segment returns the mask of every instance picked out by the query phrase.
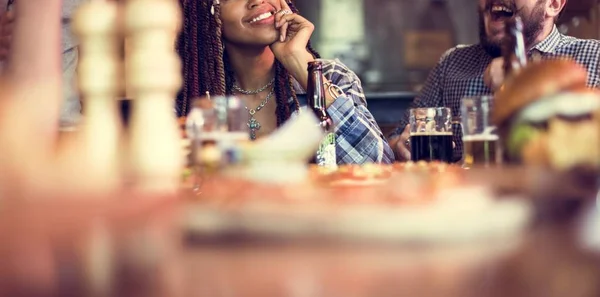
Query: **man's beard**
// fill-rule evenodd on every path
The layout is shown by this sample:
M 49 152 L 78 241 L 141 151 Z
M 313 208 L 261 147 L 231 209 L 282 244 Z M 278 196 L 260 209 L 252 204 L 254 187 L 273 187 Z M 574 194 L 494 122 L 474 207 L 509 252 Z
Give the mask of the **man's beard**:
M 544 10 L 544 0 L 538 0 L 535 5 L 530 14 L 526 16 L 526 12 L 522 9 L 520 11 L 516 11 L 514 16 L 519 16 L 523 22 L 523 32 L 525 45 L 528 47 L 532 46 L 538 36 L 543 29 L 543 24 L 545 15 Z M 479 31 L 480 43 L 488 54 L 493 58 L 502 56 L 502 51 L 501 46 L 502 40 L 492 40 L 486 35 L 485 22 L 484 17 L 486 10 L 489 11 L 486 7 L 485 10 L 479 9 Z

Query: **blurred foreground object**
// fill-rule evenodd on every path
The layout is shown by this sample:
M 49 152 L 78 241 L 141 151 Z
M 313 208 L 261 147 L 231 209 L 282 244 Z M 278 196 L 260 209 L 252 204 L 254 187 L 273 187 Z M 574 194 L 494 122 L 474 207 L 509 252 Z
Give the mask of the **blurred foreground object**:
M 523 21 L 518 15 L 513 19 L 509 19 L 506 23 L 505 33 L 507 37 L 502 44 L 502 53 L 504 61 L 504 73 L 506 77 L 518 74 L 522 68 L 527 65 L 527 58 L 523 30 Z
M 498 199 L 489 186 L 483 183 L 472 183 L 465 179 L 467 171 L 440 163 L 439 168 L 425 162 L 426 166 L 414 165 L 394 166 L 374 164 L 361 166 L 345 165 L 333 172 L 322 172 L 325 168 L 317 166 L 311 167 L 311 180 L 282 184 L 232 177 L 215 177 L 205 182 L 202 193 L 187 210 L 185 225 L 189 232 L 200 237 L 254 236 L 264 238 L 288 238 L 301 239 L 322 238 L 354 242 L 371 242 L 455 245 L 510 245 L 519 240 L 520 234 L 530 218 L 531 212 L 528 201 L 520 199 Z
M 177 197 L 174 191 L 178 186 L 168 179 L 174 173 L 165 171 L 169 191 L 162 187 L 157 188 L 163 193 L 139 193 L 123 178 L 126 168 L 117 154 L 120 148 L 120 124 L 114 114 L 114 95 L 119 89 L 119 61 L 114 61 L 114 44 L 118 29 L 118 8 L 114 3 L 95 1 L 82 6 L 75 21 L 84 43 L 81 73 L 82 90 L 89 104 L 84 126 L 71 137 L 60 138 L 57 146 L 58 110 L 60 103 L 60 56 L 58 43 L 60 39 L 60 0 L 28 0 L 18 2 L 15 10 L 20 14 L 15 25 L 15 46 L 23 51 L 14 51 L 8 70 L 0 81 L 0 208 L 0 296 L 180 296 L 177 281 L 181 279 L 177 274 L 179 234 L 172 223 Z M 138 13 L 148 2 L 153 18 L 160 19 L 157 15 L 167 14 L 169 19 L 178 17 L 155 0 L 138 4 Z M 136 171 L 137 185 L 147 185 L 155 180 L 156 166 Z M 165 108 L 142 108 L 148 117 L 160 121 L 160 117 L 175 116 L 170 105 Z M 179 152 L 153 147 L 142 150 L 162 152 L 162 162 L 181 159 Z M 146 99 L 172 102 L 163 89 L 158 89 L 155 98 L 152 91 L 146 91 Z M 156 133 L 157 142 L 169 143 L 169 133 Z M 154 162 L 153 155 L 144 154 L 137 158 L 142 161 Z M 152 66 L 157 60 L 151 54 L 144 62 Z M 147 75 L 161 73 L 162 69 L 145 69 Z M 162 46 L 158 56 L 170 54 Z M 176 133 L 173 145 L 180 145 Z M 168 168 L 178 167 L 177 161 Z
M 210 180 L 187 212 L 187 226 L 193 249 L 188 249 L 186 295 L 192 296 L 426 296 L 470 297 L 493 296 L 563 296 L 596 297 L 600 291 L 600 280 L 593 277 L 600 274 L 600 255 L 578 245 L 576 220 L 579 214 L 590 206 L 584 195 L 573 190 L 555 191 L 570 182 L 561 173 L 537 168 L 501 168 L 464 170 L 444 164 L 424 164 L 406 163 L 393 165 L 341 166 L 335 176 L 350 176 L 359 181 L 361 176 L 381 176 L 380 183 L 310 183 L 295 185 L 278 185 L 236 180 Z M 514 184 L 520 181 L 520 192 L 548 197 L 532 201 L 525 197 L 494 195 L 488 191 L 503 184 Z M 330 179 L 329 173 L 317 173 L 314 179 Z M 257 267 L 265 267 L 260 274 L 256 272 Z
M 600 93 L 596 90 L 586 88 L 587 73 L 585 69 L 572 60 L 564 59 L 531 62 L 517 74 L 508 79 L 504 87 L 496 93 L 496 102 L 492 117 L 498 127 L 506 156 L 509 162 L 563 170 L 578 166 L 587 166 L 595 168 L 600 165 Z
M 510 199 L 498 202 L 487 188 L 464 182 L 465 170 L 442 163 L 412 163 L 385 165 L 381 164 L 343 165 L 334 171 L 318 166 L 310 167 L 311 179 L 303 182 L 279 184 L 225 177 L 215 177 L 205 183 L 202 192 L 186 210 L 184 226 L 196 250 L 190 251 L 189 278 L 195 285 L 186 287 L 188 296 L 411 296 L 463 296 L 473 290 L 479 293 L 480 285 L 473 286 L 470 280 L 490 263 L 511 253 L 519 245 L 530 217 L 530 209 L 527 201 Z M 254 268 L 269 262 L 268 268 L 257 274 Z
M 303 112 L 291 118 L 277 131 L 266 137 L 254 141 L 250 141 L 247 123 L 247 112 L 242 108 L 244 100 L 231 96 L 213 96 L 210 101 L 206 98 L 199 98 L 194 101 L 194 106 L 185 120 L 183 133 L 191 144 L 190 164 L 193 168 L 193 182 L 195 190 L 199 190 L 200 183 L 207 175 L 222 174 L 229 176 L 243 178 L 263 183 L 294 184 L 305 181 L 309 178 L 308 167 L 308 161 L 317 149 L 324 134 L 318 126 L 318 120 L 312 112 Z
M 88 161 L 79 164 L 84 165 L 77 171 L 85 173 L 93 185 L 81 184 L 75 186 L 94 187 L 94 193 L 115 191 L 121 179 L 119 164 L 120 158 L 119 154 L 123 148 L 121 142 L 122 127 L 117 104 L 117 97 L 123 91 L 121 69 L 121 63 L 118 53 L 118 48 L 120 32 L 119 5 L 115 2 L 92 1 L 84 4 L 76 12 L 73 18 L 73 28 L 80 41 L 81 57 L 78 67 L 78 83 L 82 97 L 85 101 L 84 118 L 78 132 L 69 132 L 77 136 L 76 144 L 68 146 L 61 152 L 63 158 L 79 158 Z
M 181 239 L 174 219 L 176 200 L 174 196 L 140 196 L 130 191 L 122 190 L 111 198 L 105 196 L 83 199 L 78 195 L 72 196 L 67 189 L 60 191 L 56 189 L 47 193 L 46 201 L 16 202 L 5 202 L 0 212 L 0 257 L 0 296 L 181 296 L 179 292 L 181 277 L 178 270 Z
M 173 193 L 178 189 L 184 164 L 179 128 L 173 108 L 175 95 L 182 83 L 181 72 L 181 63 L 174 50 L 175 40 L 181 25 L 181 13 L 177 2 L 168 0 L 131 0 L 124 3 L 125 32 L 130 48 L 126 61 L 126 89 L 131 90 L 134 104 L 131 119 L 130 136 L 130 155 L 132 174 L 137 181 L 139 188 L 144 191 Z
M 52 168 L 50 164 L 53 160 L 59 121 L 59 108 L 62 100 L 61 91 L 60 43 L 60 18 L 61 0 L 33 0 L 31 1 L 18 1 L 15 8 L 15 18 L 12 44 L 8 62 L 0 80 L 1 113 L 0 118 L 0 197 L 0 203 L 7 199 L 28 196 L 35 197 L 37 193 L 43 193 L 52 183 L 51 172 Z M 38 45 L 44 43 L 44 48 Z
M 41 146 L 50 147 L 56 140 L 60 116 L 60 108 L 63 100 L 62 89 L 61 44 L 61 6 L 62 0 L 28 0 L 26 1 L 16 1 L 14 9 L 15 18 L 10 51 L 5 69 L 3 74 L 8 83 L 15 86 L 13 100 L 24 100 L 23 104 L 17 112 L 22 115 L 26 112 L 27 116 L 24 120 L 34 122 L 37 128 L 35 133 Z
M 245 178 L 259 182 L 286 184 L 296 184 L 301 183 L 308 178 L 308 161 L 314 154 L 322 140 L 325 133 L 322 130 L 318 124 L 319 122 L 316 116 L 310 112 L 303 112 L 288 121 L 279 129 L 267 137 L 248 143 L 242 147 L 241 151 L 242 155 L 242 168 L 239 168 L 241 175 Z M 297 135 L 302 135 L 302 137 L 297 137 Z

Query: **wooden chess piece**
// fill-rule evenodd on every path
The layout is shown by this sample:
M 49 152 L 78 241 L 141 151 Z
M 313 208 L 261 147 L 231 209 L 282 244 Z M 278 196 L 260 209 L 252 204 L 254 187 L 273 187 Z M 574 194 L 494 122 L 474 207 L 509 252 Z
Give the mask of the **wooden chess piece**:
M 121 181 L 120 158 L 122 125 L 118 111 L 117 98 L 122 89 L 121 63 L 118 56 L 119 32 L 119 6 L 116 2 L 92 1 L 80 6 L 73 16 L 73 29 L 80 41 L 79 49 L 81 53 L 78 68 L 78 84 L 84 104 L 83 120 L 75 139 L 66 149 L 60 153 L 63 160 L 60 164 L 72 174 L 64 176 L 77 180 L 73 186 L 88 191 L 108 193 L 117 190 Z
M 125 29 L 129 50 L 125 66 L 127 90 L 131 92 L 133 107 L 130 122 L 130 160 L 136 185 L 140 190 L 152 192 L 173 192 L 179 189 L 184 162 L 182 155 L 181 138 L 174 109 L 174 98 L 182 83 L 181 70 L 181 63 L 175 51 L 175 40 L 181 25 L 181 13 L 177 2 L 166 0 L 130 0 L 125 3 Z

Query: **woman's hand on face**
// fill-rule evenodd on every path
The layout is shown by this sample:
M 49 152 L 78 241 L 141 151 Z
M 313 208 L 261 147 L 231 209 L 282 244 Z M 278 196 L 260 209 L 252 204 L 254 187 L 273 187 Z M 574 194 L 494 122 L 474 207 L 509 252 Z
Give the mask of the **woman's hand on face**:
M 314 57 L 308 52 L 306 48 L 310 38 L 314 30 L 314 25 L 309 21 L 303 17 L 292 12 L 286 0 L 280 0 L 281 8 L 275 15 L 275 26 L 279 31 L 279 39 L 270 46 L 277 60 L 282 63 L 285 68 L 305 87 L 308 77 L 307 66 L 308 62 L 313 61 Z
M 4 61 L 7 57 L 10 50 L 11 43 L 12 37 L 12 32 L 14 20 L 14 15 L 11 11 L 0 14 L 0 61 Z

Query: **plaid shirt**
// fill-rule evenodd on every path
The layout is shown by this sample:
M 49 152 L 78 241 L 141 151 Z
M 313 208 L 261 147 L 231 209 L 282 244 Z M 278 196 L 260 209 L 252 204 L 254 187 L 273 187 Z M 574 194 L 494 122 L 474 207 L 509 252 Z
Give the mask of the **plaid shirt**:
M 472 96 L 492 95 L 493 91 L 484 84 L 483 77 L 484 72 L 492 60 L 480 44 L 466 46 L 460 45 L 446 52 L 431 72 L 421 93 L 413 103 L 413 107 L 430 107 L 443 106 L 451 108 L 454 118 L 460 117 L 460 103 L 462 98 Z M 586 67 L 588 71 L 588 87 L 600 88 L 600 40 L 585 40 L 563 35 L 555 26 L 548 37 L 528 51 L 529 58 L 537 55 L 544 59 L 568 56 Z M 455 161 L 459 161 L 462 157 L 462 133 L 460 125 L 455 124 L 453 128 L 455 146 L 454 155 Z M 393 137 L 401 134 L 404 128 L 408 123 L 408 112 L 400 122 L 400 126 L 389 136 Z
M 337 164 L 386 163 L 392 163 L 394 159 L 394 154 L 373 116 L 367 108 L 367 104 L 359 78 L 343 64 L 337 60 L 322 60 L 324 76 L 343 91 L 344 95 L 340 96 L 329 106 L 327 110 L 335 125 Z M 294 87 L 301 106 L 306 106 L 306 92 L 296 81 Z M 290 103 L 293 107 L 293 101 L 290 97 Z

